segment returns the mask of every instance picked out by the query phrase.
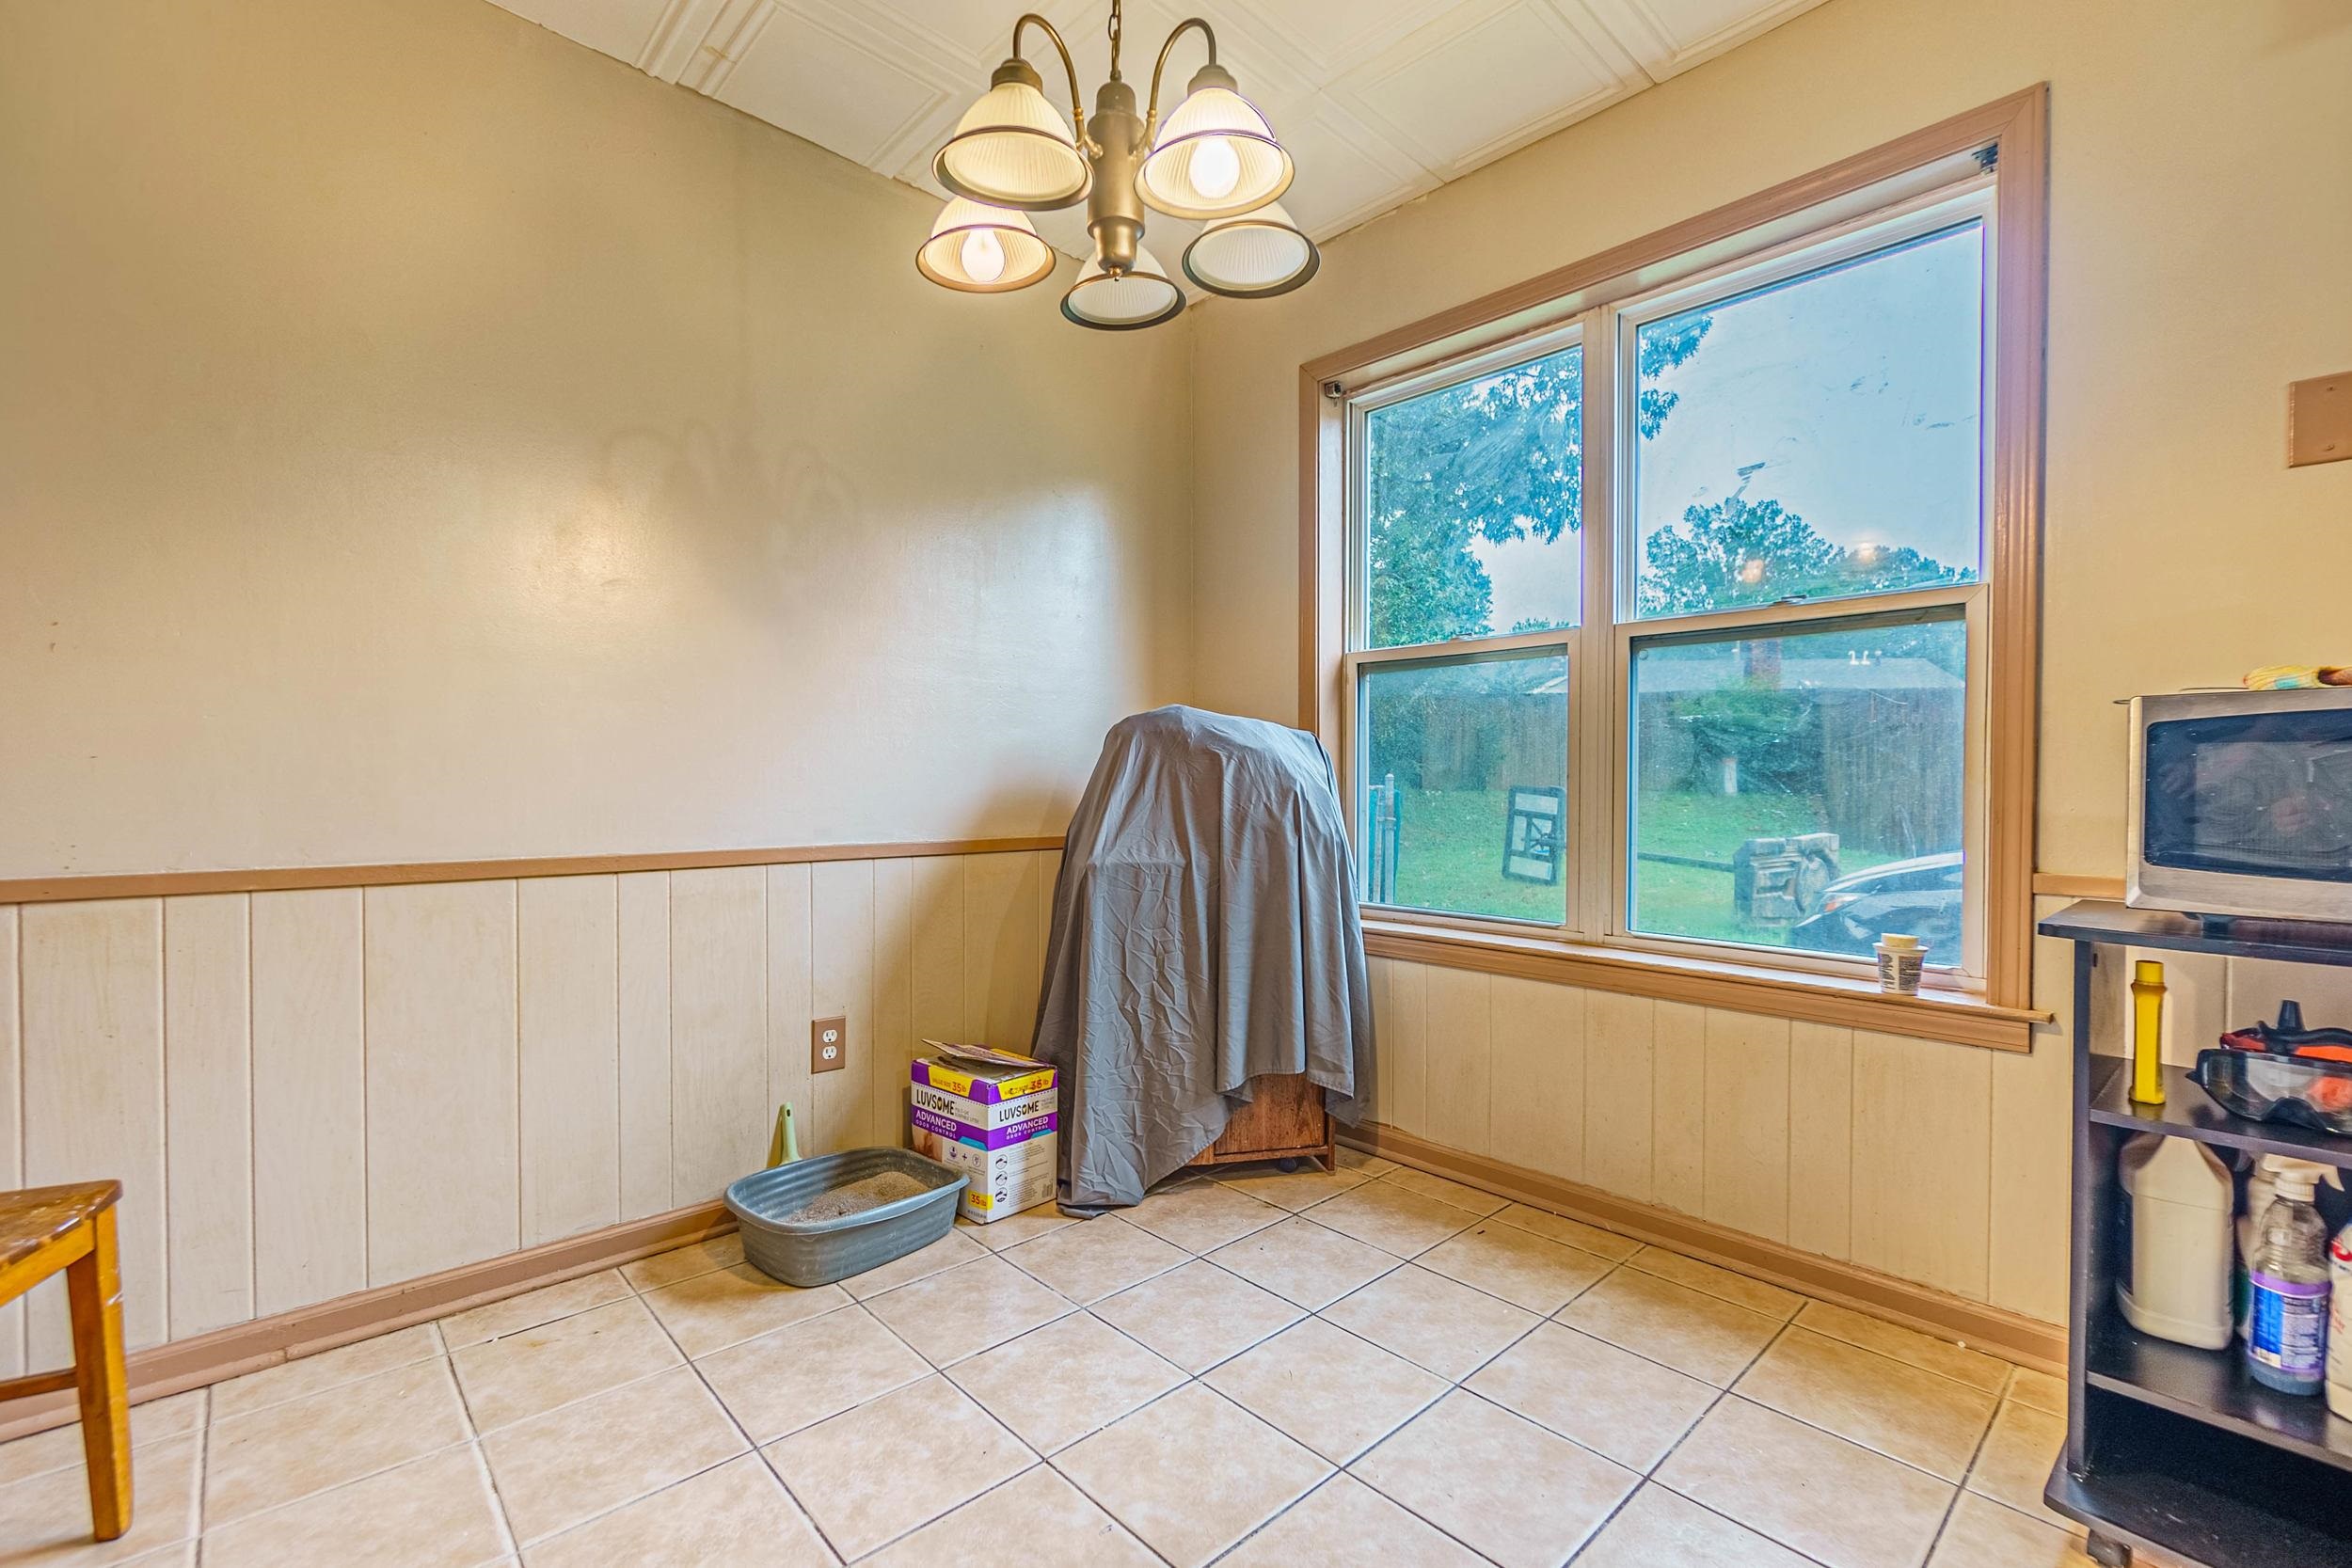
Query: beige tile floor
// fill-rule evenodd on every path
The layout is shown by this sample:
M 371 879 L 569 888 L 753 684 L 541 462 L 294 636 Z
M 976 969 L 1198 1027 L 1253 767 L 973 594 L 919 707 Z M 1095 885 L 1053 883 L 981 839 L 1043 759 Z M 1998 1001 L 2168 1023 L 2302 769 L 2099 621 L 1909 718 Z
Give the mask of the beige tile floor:
M 1045 1210 L 955 1233 L 919 1255 L 844 1285 L 794 1291 L 745 1267 L 732 1238 L 691 1247 L 138 1408 L 136 1529 L 110 1546 L 88 1544 L 75 1434 L 56 1432 L 0 1446 L 0 1564 L 408 1565 L 914 1564 L 1005 1559 L 1043 1568 L 1355 1565 L 1815 1568 L 2084 1568 L 2074 1539 L 2037 1500 L 2062 1433 L 2060 1387 L 2050 1378 L 1447 1180 L 1352 1155 L 1331 1175 L 1245 1168 L 1175 1185 L 1124 1214 L 1074 1225 Z

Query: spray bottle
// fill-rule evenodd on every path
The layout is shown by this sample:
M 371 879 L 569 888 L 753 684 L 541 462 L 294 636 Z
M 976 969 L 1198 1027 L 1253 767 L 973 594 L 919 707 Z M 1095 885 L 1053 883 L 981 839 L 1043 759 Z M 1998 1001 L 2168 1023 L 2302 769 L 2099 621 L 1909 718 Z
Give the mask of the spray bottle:
M 2329 1165 L 2283 1156 L 2266 1156 L 2276 1196 L 2260 1219 L 2250 1275 L 2250 1319 L 2247 1351 L 2249 1373 L 2257 1381 L 2282 1393 L 2318 1395 L 2326 1383 L 2329 1283 L 2327 1227 L 2312 1201 L 2318 1181 L 2334 1174 Z
M 2327 1365 L 2327 1402 L 2333 1415 L 2352 1420 L 2352 1222 L 2348 1222 L 2335 1236 L 2329 1254 L 2331 1291 L 2331 1309 Z

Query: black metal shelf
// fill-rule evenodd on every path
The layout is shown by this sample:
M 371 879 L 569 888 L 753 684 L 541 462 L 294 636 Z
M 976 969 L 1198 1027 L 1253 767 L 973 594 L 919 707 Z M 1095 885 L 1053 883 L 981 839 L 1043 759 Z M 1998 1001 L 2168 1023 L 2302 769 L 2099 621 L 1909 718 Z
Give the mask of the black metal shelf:
M 2076 1478 L 2060 1456 L 2045 1491 L 2045 1500 L 2058 1513 L 2135 1546 L 2183 1555 L 2209 1568 L 2352 1568 L 2352 1542 L 2284 1517 L 2227 1489 L 2208 1487 L 2159 1468 L 2111 1469 Z
M 2211 1568 L 2352 1568 L 2352 1423 L 2330 1416 L 2322 1399 L 2278 1395 L 2249 1377 L 2235 1347 L 2208 1353 L 2136 1333 L 2114 1306 L 2115 1280 L 2123 1268 L 2123 1205 L 2117 1163 L 2130 1136 L 2143 1132 L 2187 1138 L 2219 1148 L 2294 1156 L 2352 1169 L 2352 1138 L 2233 1116 L 2177 1069 L 2166 1069 L 2166 1102 L 2149 1107 L 2129 1101 L 2129 1062 L 2091 1052 L 2089 1029 L 2098 948 L 2124 946 L 2352 967 L 2352 926 L 2272 922 L 2210 929 L 2197 918 L 2097 901 L 2074 904 L 2039 924 L 2041 933 L 2073 942 L 2074 1091 L 2068 1438 L 2045 1494 L 2052 1508 L 2088 1526 L 2102 1561 L 2108 1546 L 2147 1547 Z
M 2248 1374 L 2240 1346 L 2211 1352 L 2138 1333 L 2111 1304 L 2096 1317 L 2086 1356 L 2086 1375 L 2093 1385 L 2346 1471 L 2352 1471 L 2352 1423 L 2330 1414 L 2322 1397 L 2285 1395 L 2263 1386 Z
M 2091 900 L 2074 903 L 2039 923 L 2042 935 L 2074 941 L 2336 966 L 2352 966 L 2352 924 L 2304 921 L 2235 919 L 2221 932 L 2209 932 L 2201 917 L 2168 911 L 2135 909 L 2117 902 Z
M 2150 1106 L 2129 1100 L 2130 1062 L 2121 1057 L 2092 1056 L 2089 1116 L 2091 1121 L 2137 1132 L 2157 1132 L 2259 1154 L 2279 1154 L 2352 1168 L 2352 1139 L 2280 1122 L 2255 1121 L 2236 1116 L 2217 1103 L 2181 1068 L 2165 1067 L 2166 1101 L 2160 1105 Z

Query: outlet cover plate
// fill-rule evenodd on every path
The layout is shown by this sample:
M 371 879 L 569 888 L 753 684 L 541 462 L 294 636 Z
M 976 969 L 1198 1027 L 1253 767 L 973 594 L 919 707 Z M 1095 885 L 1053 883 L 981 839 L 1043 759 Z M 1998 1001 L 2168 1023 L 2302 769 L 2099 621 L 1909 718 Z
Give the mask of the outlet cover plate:
M 2289 389 L 2290 426 L 2289 467 L 2298 467 L 2352 459 L 2352 371 L 2292 383 Z
M 811 1026 L 811 1073 L 820 1073 L 840 1070 L 848 1065 L 848 1046 L 846 1018 L 834 1017 L 814 1020 Z

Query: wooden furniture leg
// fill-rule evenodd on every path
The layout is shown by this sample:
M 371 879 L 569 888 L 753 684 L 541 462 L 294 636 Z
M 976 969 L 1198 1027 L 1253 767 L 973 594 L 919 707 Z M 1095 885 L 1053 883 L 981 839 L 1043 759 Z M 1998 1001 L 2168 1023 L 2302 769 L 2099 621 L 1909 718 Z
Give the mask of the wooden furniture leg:
M 110 1206 L 93 1216 L 94 1235 L 90 1250 L 65 1269 L 75 1362 L 74 1367 L 95 1537 L 102 1542 L 119 1538 L 130 1527 L 133 1501 L 127 1389 L 115 1212 Z

